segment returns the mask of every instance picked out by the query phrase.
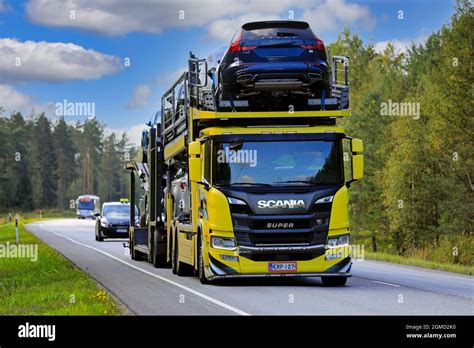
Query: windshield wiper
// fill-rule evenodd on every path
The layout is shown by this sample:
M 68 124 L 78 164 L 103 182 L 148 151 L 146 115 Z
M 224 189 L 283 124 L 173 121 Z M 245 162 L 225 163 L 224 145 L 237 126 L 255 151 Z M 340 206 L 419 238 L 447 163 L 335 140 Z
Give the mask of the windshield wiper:
M 238 183 L 234 183 L 227 185 L 224 186 L 228 186 L 243 185 L 260 186 L 269 187 L 273 186 L 271 184 L 263 183 L 255 183 L 243 182 L 239 182 Z
M 283 181 L 273 182 L 278 184 L 283 183 L 302 183 L 316 185 L 316 183 L 310 181 L 300 180 L 291 180 L 287 181 Z

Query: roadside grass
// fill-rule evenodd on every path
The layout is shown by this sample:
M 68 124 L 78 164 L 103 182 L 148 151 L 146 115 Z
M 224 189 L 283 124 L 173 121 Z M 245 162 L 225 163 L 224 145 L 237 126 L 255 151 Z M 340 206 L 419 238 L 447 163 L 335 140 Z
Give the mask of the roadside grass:
M 37 212 L 25 214 L 19 221 L 20 244 L 38 245 L 37 262 L 29 258 L 2 257 L 0 252 L 0 315 L 118 315 L 125 311 L 110 297 L 104 289 L 100 288 L 94 280 L 64 257 L 37 238 L 31 233 L 25 230 L 24 224 L 39 220 Z M 0 245 L 15 244 L 15 224 L 7 221 L 0 224 Z M 66 217 L 59 212 L 43 213 L 43 219 Z
M 470 266 L 457 264 L 446 263 L 442 263 L 420 259 L 420 258 L 409 257 L 391 254 L 383 252 L 377 252 L 365 251 L 365 258 L 371 260 L 382 261 L 406 265 L 413 266 L 421 267 L 431 269 L 457 273 L 469 275 L 474 275 L 474 266 Z

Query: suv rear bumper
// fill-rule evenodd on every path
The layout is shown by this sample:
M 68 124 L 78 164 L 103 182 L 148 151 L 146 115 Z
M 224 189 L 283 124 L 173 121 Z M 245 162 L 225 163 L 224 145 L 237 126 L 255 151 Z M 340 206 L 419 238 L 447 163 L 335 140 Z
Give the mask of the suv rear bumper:
M 316 84 L 321 84 L 328 87 L 328 68 L 325 62 L 310 64 L 302 62 L 289 62 L 287 63 L 258 63 L 244 64 L 226 69 L 223 73 L 223 86 L 227 89 L 243 89 L 260 91 L 271 90 L 299 90 L 308 88 Z

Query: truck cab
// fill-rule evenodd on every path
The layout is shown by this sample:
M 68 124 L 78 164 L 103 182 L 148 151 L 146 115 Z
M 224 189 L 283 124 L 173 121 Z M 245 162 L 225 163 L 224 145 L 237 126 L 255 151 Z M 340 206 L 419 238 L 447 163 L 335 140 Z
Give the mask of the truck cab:
M 351 275 L 350 236 L 348 209 L 348 189 L 353 182 L 362 178 L 363 168 L 362 141 L 347 136 L 344 129 L 335 122 L 339 118 L 349 116 L 348 99 L 348 85 L 332 84 L 332 92 L 327 100 L 308 100 L 306 110 L 250 111 L 244 100 L 231 104 L 216 100 L 214 91 L 206 89 L 207 83 L 206 76 L 191 77 L 207 70 L 206 61 L 190 58 L 189 71 L 183 74 L 162 98 L 162 120 L 150 129 L 148 144 L 157 144 L 147 148 L 147 180 L 156 186 L 145 185 L 156 203 L 153 210 L 148 231 L 140 231 L 131 227 L 130 248 L 134 258 L 143 257 L 156 264 L 171 264 L 173 272 L 179 275 L 195 273 L 204 284 L 220 278 L 242 277 L 295 276 L 317 276 L 327 285 L 343 285 Z M 133 175 L 143 164 L 132 163 L 127 166 Z M 180 96 L 184 84 L 185 101 L 175 102 L 173 96 Z M 337 57 L 344 65 L 347 70 L 348 60 L 344 57 Z M 330 110 L 326 110 L 326 102 L 331 104 Z

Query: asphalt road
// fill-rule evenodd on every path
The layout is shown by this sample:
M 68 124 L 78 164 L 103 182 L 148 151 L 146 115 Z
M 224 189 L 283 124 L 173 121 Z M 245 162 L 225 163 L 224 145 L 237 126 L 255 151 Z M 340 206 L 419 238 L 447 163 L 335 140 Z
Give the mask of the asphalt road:
M 355 262 L 352 269 L 353 275 L 345 287 L 323 287 L 319 278 L 253 279 L 233 279 L 213 285 L 202 285 L 196 277 L 179 277 L 172 274 L 170 269 L 156 269 L 149 263 L 132 261 L 123 245 L 124 240 L 109 240 L 97 243 L 94 238 L 94 221 L 65 219 L 30 223 L 26 228 L 83 269 L 117 297 L 132 313 L 142 315 L 276 315 L 280 314 L 295 315 L 474 315 L 474 277 L 366 260 Z

